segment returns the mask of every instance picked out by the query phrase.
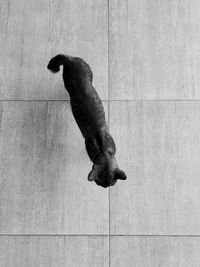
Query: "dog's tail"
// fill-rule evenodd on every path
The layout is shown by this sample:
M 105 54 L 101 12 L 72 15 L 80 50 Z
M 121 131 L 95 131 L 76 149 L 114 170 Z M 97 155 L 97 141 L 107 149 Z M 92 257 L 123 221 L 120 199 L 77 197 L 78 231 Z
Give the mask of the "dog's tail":
M 65 66 L 68 62 L 72 60 L 72 57 L 63 55 L 64 54 L 58 54 L 49 61 L 47 68 L 54 73 L 58 72 L 60 70 L 60 66 L 62 65 Z

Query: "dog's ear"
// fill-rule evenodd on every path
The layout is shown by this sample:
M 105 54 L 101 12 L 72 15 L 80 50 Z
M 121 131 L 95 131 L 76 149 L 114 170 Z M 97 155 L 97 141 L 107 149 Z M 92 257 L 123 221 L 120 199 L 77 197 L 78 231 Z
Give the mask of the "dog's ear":
M 118 168 L 117 168 L 114 173 L 114 179 L 117 180 L 117 179 L 122 180 L 126 180 L 127 178 L 126 174 L 125 173 L 125 172 Z
M 93 181 L 98 179 L 99 166 L 97 164 L 93 164 L 93 165 L 92 169 L 88 175 L 88 181 Z
M 88 176 L 88 181 L 94 181 L 98 179 L 98 177 L 102 171 L 104 167 L 104 165 L 102 164 L 93 164 L 92 170 L 90 172 Z
M 98 178 L 97 175 L 97 171 L 93 169 L 92 169 L 88 175 L 88 181 L 93 181 L 97 179 Z

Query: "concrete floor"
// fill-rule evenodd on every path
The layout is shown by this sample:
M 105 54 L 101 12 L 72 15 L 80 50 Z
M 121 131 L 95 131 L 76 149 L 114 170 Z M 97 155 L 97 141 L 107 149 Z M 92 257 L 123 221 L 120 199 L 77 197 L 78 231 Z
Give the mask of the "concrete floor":
M 160 1 L 154 0 L 83 0 L 2 0 L 0 12 L 0 173 L 0 267 L 97 267 L 189 267 L 200 267 L 200 261 L 200 74 L 200 1 L 196 0 L 185 1 L 175 0 Z M 87 177 L 92 165 L 85 151 L 83 139 L 71 113 L 68 96 L 64 88 L 61 73 L 53 75 L 46 68 L 49 59 L 59 53 L 82 57 L 90 64 L 94 74 L 94 84 L 103 101 L 109 126 L 117 146 L 116 157 L 120 166 L 126 173 L 129 178 L 125 181 L 119 181 L 113 188 L 105 189 L 87 181 Z

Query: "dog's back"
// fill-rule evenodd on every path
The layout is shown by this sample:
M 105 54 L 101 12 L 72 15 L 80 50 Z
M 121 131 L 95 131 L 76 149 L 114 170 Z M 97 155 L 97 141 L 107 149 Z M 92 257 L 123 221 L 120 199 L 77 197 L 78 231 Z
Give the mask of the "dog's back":
M 88 64 L 82 59 L 75 57 L 67 57 L 63 55 L 58 55 L 52 59 L 49 63 L 48 68 L 54 72 L 59 71 L 59 66 L 63 63 L 63 78 L 66 90 L 69 92 L 72 111 L 78 125 L 85 139 L 87 139 L 97 132 L 99 130 L 107 130 L 107 126 L 105 118 L 105 114 L 103 106 L 99 96 L 92 84 L 93 75 L 91 70 Z

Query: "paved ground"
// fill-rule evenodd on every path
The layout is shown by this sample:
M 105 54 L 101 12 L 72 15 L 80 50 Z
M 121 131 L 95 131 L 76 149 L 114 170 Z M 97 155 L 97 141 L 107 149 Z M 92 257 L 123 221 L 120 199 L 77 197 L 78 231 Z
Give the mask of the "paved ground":
M 196 0 L 185 1 L 171 0 L 166 1 L 146 0 L 95 0 L 58 0 L 14 0 L 10 1 L 2 0 L 0 12 L 0 189 L 0 267 L 7 267 L 80 267 L 152 267 L 200 267 L 200 255 L 200 86 L 200 2 Z M 128 179 L 117 183 L 113 188 L 105 189 L 87 181 L 87 177 L 92 165 L 87 156 L 84 146 L 84 141 L 72 116 L 68 96 L 64 88 L 61 73 L 53 75 L 45 68 L 50 58 L 61 52 L 70 55 L 82 57 L 90 64 L 94 74 L 94 84 L 103 101 L 111 133 L 116 141 L 117 149 L 116 157 L 121 168 L 126 172 Z

